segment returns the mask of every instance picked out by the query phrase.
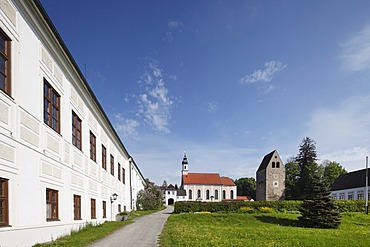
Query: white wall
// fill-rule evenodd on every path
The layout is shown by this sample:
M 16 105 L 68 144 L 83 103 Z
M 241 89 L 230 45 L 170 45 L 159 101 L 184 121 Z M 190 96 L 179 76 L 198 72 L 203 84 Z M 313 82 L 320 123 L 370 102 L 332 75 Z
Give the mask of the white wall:
M 12 91 L 10 97 L 0 90 L 0 177 L 9 179 L 9 227 L 0 227 L 0 246 L 29 246 L 37 242 L 49 241 L 80 227 L 87 222 L 98 223 L 112 219 L 118 211 L 118 203 L 122 209 L 132 210 L 132 200 L 136 201 L 136 194 L 143 186 L 143 177 L 136 164 L 130 166 L 129 155 L 103 114 L 60 47 L 43 23 L 43 18 L 36 13 L 32 1 L 2 0 L 0 12 L 0 26 L 12 40 L 11 61 Z M 44 77 L 61 96 L 61 131 L 57 133 L 43 122 L 43 84 Z M 59 221 L 46 222 L 46 188 L 58 190 Z M 72 109 L 82 121 L 82 152 L 72 144 L 72 134 L 71 121 Z M 73 220 L 73 194 L 81 195 L 81 220 Z M 89 134 L 90 129 L 96 137 L 96 162 L 90 159 Z M 107 170 L 102 169 L 101 144 L 107 148 Z M 125 185 L 117 177 L 118 162 L 126 171 Z M 96 199 L 96 219 L 92 220 L 90 212 L 90 198 Z M 115 163 L 114 176 L 110 175 L 110 153 L 114 156 Z M 102 200 L 106 201 L 107 209 L 107 218 L 103 219 Z M 117 200 L 110 204 L 110 198 L 113 193 L 118 194 Z
M 222 201 L 222 195 L 224 189 L 226 193 L 226 199 L 231 199 L 231 190 L 233 190 L 234 194 L 234 199 L 236 199 L 237 194 L 237 190 L 236 186 L 215 185 L 184 185 L 184 189 L 186 190 L 187 196 L 187 200 L 192 201 L 196 201 L 197 199 L 198 190 L 202 191 L 201 192 L 201 201 Z M 189 192 L 190 188 L 192 191 L 192 199 L 189 199 Z M 217 189 L 218 191 L 218 199 L 215 198 L 215 190 Z M 209 190 L 209 199 L 206 199 L 206 191 Z M 211 196 L 214 196 L 212 200 Z
M 353 188 L 341 190 L 333 191 L 331 193 L 332 198 L 336 198 L 336 200 L 341 200 L 340 197 L 342 193 L 344 195 L 344 199 L 342 200 L 349 200 L 349 194 L 353 194 L 353 200 L 358 200 L 358 196 L 362 191 L 363 197 L 363 199 L 365 199 L 366 187 L 359 187 L 357 188 Z M 370 197 L 370 192 L 369 195 Z

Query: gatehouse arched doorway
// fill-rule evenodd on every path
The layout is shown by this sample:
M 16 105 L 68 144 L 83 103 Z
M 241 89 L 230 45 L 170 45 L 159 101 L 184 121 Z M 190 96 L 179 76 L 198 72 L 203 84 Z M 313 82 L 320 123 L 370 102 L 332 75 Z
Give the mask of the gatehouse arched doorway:
M 173 205 L 174 203 L 174 199 L 173 198 L 169 198 L 168 201 L 168 205 Z

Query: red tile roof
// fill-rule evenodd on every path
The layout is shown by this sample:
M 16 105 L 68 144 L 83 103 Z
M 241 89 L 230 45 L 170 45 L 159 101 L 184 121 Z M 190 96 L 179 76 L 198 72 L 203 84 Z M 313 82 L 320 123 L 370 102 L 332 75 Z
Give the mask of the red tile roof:
M 215 173 L 188 173 L 187 175 L 183 175 L 182 177 L 184 185 L 185 184 L 191 184 L 210 185 L 224 185 L 235 186 L 235 185 L 230 178 L 226 177 L 220 177 L 219 174 Z
M 222 183 L 223 185 L 234 186 L 235 186 L 235 183 L 232 181 L 233 180 L 228 177 L 221 177 Z

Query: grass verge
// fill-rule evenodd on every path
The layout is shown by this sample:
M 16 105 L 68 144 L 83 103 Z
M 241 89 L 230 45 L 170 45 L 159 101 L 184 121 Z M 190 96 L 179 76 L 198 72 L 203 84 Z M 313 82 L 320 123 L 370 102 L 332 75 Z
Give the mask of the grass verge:
M 319 229 L 303 228 L 298 226 L 298 218 L 299 214 L 287 213 L 251 213 L 241 214 L 235 213 L 225 214 L 221 213 L 203 214 L 174 214 L 170 216 L 160 237 L 160 246 L 164 247 L 175 246 L 237 246 L 370 246 L 370 215 L 366 215 L 362 213 L 342 213 L 342 223 L 338 229 Z
M 86 246 L 100 239 L 105 237 L 113 232 L 118 229 L 128 224 L 133 222 L 133 219 L 142 216 L 150 214 L 164 209 L 166 207 L 162 207 L 156 210 L 140 211 L 134 211 L 130 212 L 130 217 L 125 221 L 107 221 L 102 224 L 98 225 L 87 224 L 86 226 L 77 231 L 71 231 L 70 235 L 64 236 L 59 238 L 54 241 L 46 243 L 33 245 L 36 247 L 46 247 L 50 246 L 71 247 L 79 247 Z

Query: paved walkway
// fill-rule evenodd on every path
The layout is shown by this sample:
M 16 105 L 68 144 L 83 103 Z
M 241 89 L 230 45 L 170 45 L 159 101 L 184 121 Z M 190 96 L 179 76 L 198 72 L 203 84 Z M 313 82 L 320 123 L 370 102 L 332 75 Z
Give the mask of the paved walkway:
M 169 216 L 173 211 L 173 206 L 168 206 L 167 208 L 161 211 L 134 219 L 134 222 L 123 227 L 107 237 L 102 239 L 95 243 L 88 246 L 91 247 L 132 247 L 158 247 L 157 241 L 159 236 L 162 231 L 164 224 Z

